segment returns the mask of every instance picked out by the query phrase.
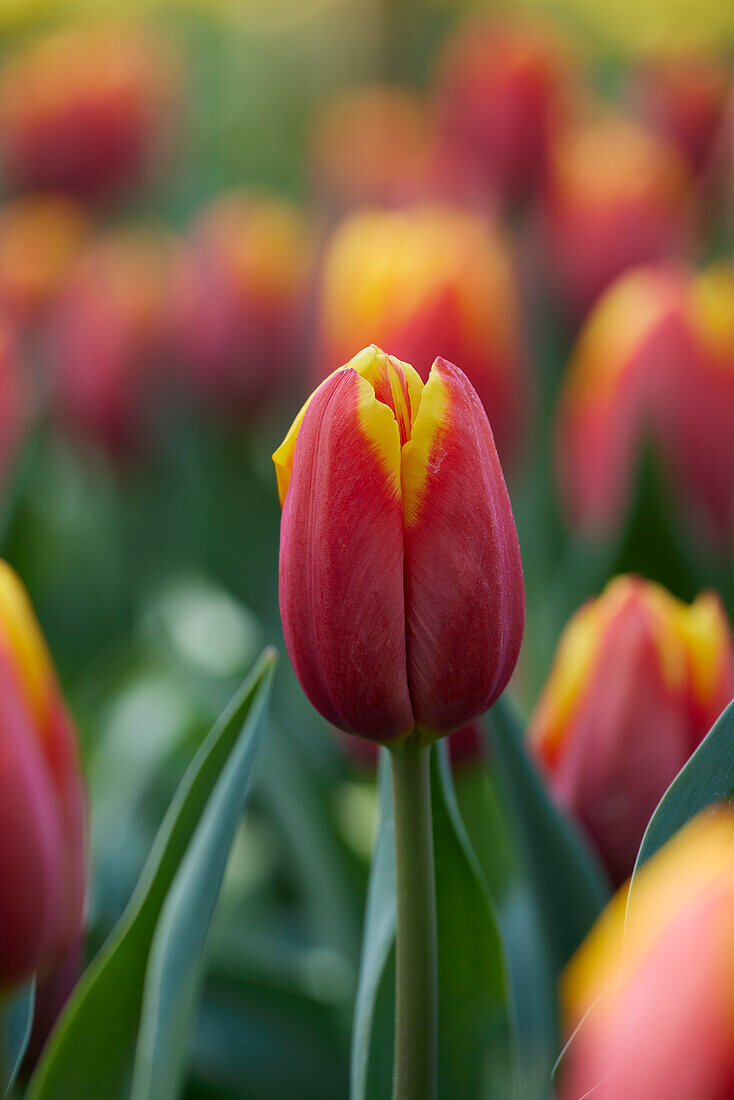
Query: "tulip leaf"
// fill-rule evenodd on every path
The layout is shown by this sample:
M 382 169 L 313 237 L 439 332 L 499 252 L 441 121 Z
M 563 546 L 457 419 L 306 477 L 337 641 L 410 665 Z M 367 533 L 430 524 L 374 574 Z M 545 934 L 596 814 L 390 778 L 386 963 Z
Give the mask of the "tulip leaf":
M 10 1093 L 26 1051 L 32 1030 L 35 1002 L 35 979 L 31 979 L 24 985 L 0 999 L 0 1086 L 6 1096 Z
M 650 858 L 697 813 L 716 802 L 729 800 L 734 793 L 734 701 L 719 716 L 712 728 L 667 789 L 648 824 L 638 854 L 628 896 L 631 897 L 637 874 L 644 863 Z
M 497 921 L 484 876 L 459 814 L 445 744 L 440 744 L 433 749 L 431 778 L 436 872 L 439 970 L 439 1096 L 475 1096 L 489 1100 L 510 1100 L 515 1094 L 515 1055 L 505 961 Z M 381 1100 L 390 1094 L 391 1085 L 394 1009 L 395 864 L 391 782 L 386 750 L 382 752 L 380 776 L 380 813 L 366 914 L 361 973 L 355 1011 L 352 1052 L 351 1100 Z
M 557 975 L 582 941 L 609 898 L 611 891 L 602 869 L 573 825 L 554 804 L 540 775 L 524 749 L 521 719 L 512 703 L 504 695 L 494 706 L 485 721 L 484 736 L 489 756 L 498 777 L 510 813 L 514 816 L 517 835 L 547 941 L 549 957 Z
M 193 1008 L 201 974 L 201 954 L 234 833 L 248 790 L 257 749 L 261 739 L 275 660 L 273 651 L 266 652 L 202 745 L 188 769 L 165 816 L 132 899 L 111 936 L 77 986 L 28 1089 L 27 1100 L 127 1100 L 130 1096 L 168 1100 L 178 1095 Z

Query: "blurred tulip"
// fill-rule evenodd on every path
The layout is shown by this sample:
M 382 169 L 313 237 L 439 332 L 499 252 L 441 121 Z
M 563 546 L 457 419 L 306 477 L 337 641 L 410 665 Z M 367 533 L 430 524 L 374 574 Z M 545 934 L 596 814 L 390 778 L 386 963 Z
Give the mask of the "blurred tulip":
M 553 142 L 542 220 L 551 279 L 556 293 L 572 318 L 579 319 L 599 295 L 620 274 L 633 266 L 686 254 L 693 238 L 692 183 L 686 162 L 677 149 L 661 137 L 632 120 L 605 113 L 570 124 L 560 131 Z
M 27 401 L 19 363 L 16 334 L 13 327 L 4 316 L 0 315 L 0 485 L 6 476 L 20 445 L 25 431 L 27 416 Z
M 734 80 L 734 71 L 721 59 L 715 56 L 683 55 L 642 64 L 632 76 L 632 97 L 646 121 L 676 146 L 686 158 L 694 172 L 700 172 L 709 164 L 719 130 L 723 122 L 727 99 Z
M 569 48 L 560 35 L 536 21 L 508 21 L 484 17 L 470 19 L 449 39 L 440 58 L 437 80 L 437 112 L 447 147 L 462 151 L 487 185 L 504 199 L 515 200 L 526 198 L 540 187 L 545 176 L 552 129 L 563 114 L 573 67 Z
M 352 348 L 365 345 L 372 339 L 395 349 L 395 354 L 414 364 L 425 382 L 436 349 L 463 369 L 480 396 L 491 422 L 502 460 L 508 462 L 519 453 L 528 404 L 519 303 L 511 256 L 499 232 L 485 218 L 448 206 L 429 205 L 401 211 L 367 211 L 347 217 L 336 231 L 327 250 L 321 283 L 318 376 L 323 377 L 323 364 L 346 361 Z
M 601 297 L 581 333 L 561 392 L 557 433 L 558 470 L 561 494 L 572 522 L 592 532 L 607 532 L 619 524 L 630 501 L 636 460 L 646 435 L 653 442 L 683 511 L 688 515 L 699 539 L 725 547 L 734 534 L 734 436 L 730 429 L 734 412 L 734 267 L 713 267 L 695 277 L 682 267 L 641 268 L 622 277 Z
M 0 819 L 0 975 L 0 989 L 12 986 L 36 971 L 41 981 L 70 954 L 79 942 L 83 920 L 87 866 L 87 806 L 74 729 L 65 708 L 45 643 L 21 582 L 7 564 L 0 562 Z
M 213 405 L 248 416 L 270 398 L 287 396 L 304 362 L 307 303 L 314 250 L 312 237 L 301 210 L 284 199 L 242 192 L 219 198 L 200 215 L 178 266 L 174 283 L 174 312 L 179 356 L 195 387 Z
M 16 52 L 0 74 L 0 155 L 6 180 L 14 187 L 68 192 L 81 197 L 95 198 L 119 192 L 138 182 L 169 137 L 176 78 L 171 56 L 156 41 L 133 29 L 118 27 L 72 27 L 46 34 Z
M 87 231 L 86 219 L 76 203 L 62 197 L 39 194 L 20 198 L 5 205 L 0 212 L 0 306 L 21 328 L 37 320 L 54 299 Z
M 161 379 L 170 354 L 170 281 L 176 246 L 167 236 L 153 231 L 121 230 L 91 242 L 80 254 L 69 275 L 50 322 L 47 340 L 57 414 L 70 431 L 97 441 L 115 452 L 125 451 L 141 439 L 145 409 Z
M 424 744 L 469 723 L 489 707 L 505 687 L 517 660 L 524 625 L 524 594 L 519 548 L 510 503 L 486 414 L 464 373 L 442 359 L 436 359 L 425 386 L 413 368 L 371 346 L 321 384 L 299 414 L 274 459 L 283 512 L 280 551 L 280 607 L 287 649 L 302 687 L 317 710 L 336 727 L 379 742 L 397 744 L 409 737 Z
M 593 1096 L 595 1100 L 730 1100 L 734 1092 L 734 815 L 729 805 L 702 812 L 642 868 L 627 906 L 626 890 L 620 891 L 568 967 L 563 979 L 568 1034 L 581 1022 L 564 1057 L 559 1100 Z
M 611 581 L 601 596 L 588 602 L 572 617 L 561 637 L 553 667 L 531 723 L 530 737 L 557 800 L 581 821 L 594 841 L 615 882 L 620 883 L 631 873 L 644 830 L 664 791 L 734 695 L 734 641 L 722 605 L 714 593 L 701 594 L 691 605 L 683 604 L 658 585 L 626 575 Z

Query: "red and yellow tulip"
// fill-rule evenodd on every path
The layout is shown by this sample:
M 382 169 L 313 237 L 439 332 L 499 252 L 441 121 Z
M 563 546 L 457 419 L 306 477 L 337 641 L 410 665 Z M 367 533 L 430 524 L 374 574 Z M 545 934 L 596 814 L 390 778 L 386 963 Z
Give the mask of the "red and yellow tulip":
M 524 624 L 524 591 L 518 543 L 511 507 L 486 414 L 469 381 L 459 369 L 439 357 L 435 361 L 425 384 L 415 369 L 371 345 L 331 375 L 311 396 L 273 457 L 283 507 L 280 552 L 280 609 L 287 649 L 301 685 L 316 709 L 336 727 L 382 743 L 398 744 L 409 738 L 425 744 L 470 722 L 490 706 L 506 685 L 518 656 Z
M 246 416 L 259 408 L 267 398 L 284 395 L 303 362 L 306 304 L 313 264 L 313 241 L 303 213 L 289 201 L 265 195 L 234 192 L 219 198 L 199 215 L 177 268 L 173 293 L 178 355 L 197 391 L 212 404 Z
M 560 492 L 571 521 L 589 532 L 608 532 L 620 523 L 631 498 L 636 461 L 645 436 L 653 443 L 683 512 L 687 515 L 698 540 L 725 547 L 734 537 L 734 437 L 729 429 L 734 413 L 734 268 L 717 265 L 695 276 L 685 269 L 661 266 L 641 269 L 620 278 L 599 301 L 581 333 L 563 384 L 557 426 L 557 451 Z
M 503 461 L 509 461 L 520 448 L 527 394 L 518 297 L 511 256 L 502 237 L 493 224 L 480 216 L 450 206 L 428 205 L 400 211 L 364 211 L 345 219 L 332 238 L 326 254 L 321 282 L 319 340 L 319 379 L 324 375 L 322 363 L 345 362 L 354 347 L 365 346 L 370 340 L 395 349 L 396 356 L 415 364 L 424 381 L 437 348 L 450 361 L 460 363 L 485 406 Z
M 581 1022 L 565 1056 L 558 1100 L 574 1100 L 588 1096 L 603 1100 L 729 1100 L 734 1077 L 734 811 L 728 806 L 705 810 L 674 837 L 640 872 L 627 906 L 626 890 L 620 891 L 567 968 L 562 988 L 568 1034 Z
M 616 882 L 622 882 L 631 872 L 646 825 L 664 791 L 734 695 L 734 640 L 719 598 L 711 592 L 702 594 L 688 606 L 657 585 L 628 575 L 611 581 L 601 596 L 588 602 L 572 617 L 561 637 L 553 667 L 531 722 L 530 740 L 559 802 L 583 823 Z
M 17 188 L 61 191 L 85 198 L 116 194 L 139 180 L 168 139 L 177 79 L 171 56 L 155 40 L 132 28 L 76 26 L 48 33 L 15 52 L 0 74 L 0 159 L 6 179 Z
M 542 218 L 549 266 L 555 289 L 571 317 L 580 319 L 603 290 L 619 275 L 631 267 L 683 255 L 688 251 L 693 234 L 692 202 L 693 188 L 687 164 L 677 149 L 661 136 L 633 120 L 611 114 L 593 114 L 562 127 L 553 142 Z
M 0 827 L 0 990 L 12 986 L 36 972 L 42 980 L 77 947 L 83 923 L 87 866 L 87 807 L 74 729 L 65 708 L 45 643 L 22 583 L 6 563 L 0 563 Z

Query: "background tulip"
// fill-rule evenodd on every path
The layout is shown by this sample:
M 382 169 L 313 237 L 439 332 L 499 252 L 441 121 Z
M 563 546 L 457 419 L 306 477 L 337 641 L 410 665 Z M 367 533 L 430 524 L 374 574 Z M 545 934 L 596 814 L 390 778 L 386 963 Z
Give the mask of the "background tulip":
M 567 1052 L 559 1093 L 560 1100 L 574 1100 L 590 1094 L 603 1100 L 626 1100 L 638 1096 L 650 1100 L 728 1100 L 734 1080 L 734 1030 L 731 993 L 734 976 L 734 817 L 730 807 L 706 811 L 688 825 L 643 868 L 627 907 L 624 890 L 612 903 L 565 972 L 564 989 L 569 1033 L 584 1019 Z
M 413 732 L 425 743 L 466 724 L 483 712 L 501 692 L 514 668 L 522 637 L 524 610 L 522 572 L 514 520 L 488 421 L 474 390 L 459 369 L 437 358 L 425 386 L 415 369 L 371 346 L 329 377 L 309 399 L 274 457 L 281 501 L 280 605 L 286 645 L 302 687 L 317 710 L 337 727 L 380 742 L 400 742 Z
M 87 810 L 74 730 L 63 703 L 45 645 L 26 594 L 16 574 L 4 563 L 0 563 L 0 745 L 0 880 L 4 885 L 0 898 L 0 988 L 14 985 L 35 971 L 43 979 L 70 954 L 79 942 L 84 910 L 87 850 Z
M 630 875 L 644 830 L 662 794 L 734 694 L 734 641 L 720 600 L 712 593 L 701 594 L 689 607 L 659 586 L 636 577 L 621 577 L 611 582 L 600 597 L 587 603 L 572 618 L 561 637 L 554 664 L 530 725 L 530 739 L 557 800 L 580 820 L 593 839 L 616 883 Z
M 169 136 L 176 78 L 170 55 L 151 38 L 133 30 L 116 27 L 70 27 L 30 42 L 25 49 L 17 52 L 0 72 L 0 159 L 6 180 L 15 188 L 58 190 L 85 198 L 115 195 L 140 179 Z
M 426 205 L 403 211 L 363 211 L 342 222 L 328 246 L 322 274 L 319 311 L 318 376 L 323 377 L 325 364 L 347 361 L 352 349 L 373 340 L 395 349 L 395 354 L 416 365 L 424 381 L 436 350 L 462 367 L 485 406 L 503 461 L 508 461 L 518 453 L 528 399 L 524 365 L 519 304 L 511 256 L 499 231 L 483 217 L 448 206 Z
M 218 199 L 199 215 L 176 269 L 174 284 L 174 321 L 178 356 L 197 390 L 211 405 L 248 416 L 257 410 L 268 398 L 281 397 L 293 384 L 303 356 L 307 298 L 313 259 L 313 238 L 302 211 L 284 199 L 245 192 L 234 192 Z
M 665 139 L 637 122 L 619 115 L 595 113 L 566 125 L 556 136 L 551 149 L 549 175 L 543 206 L 543 224 L 550 271 L 556 293 L 573 319 L 580 318 L 612 280 L 633 266 L 687 254 L 693 236 L 692 185 L 688 167 L 680 152 Z

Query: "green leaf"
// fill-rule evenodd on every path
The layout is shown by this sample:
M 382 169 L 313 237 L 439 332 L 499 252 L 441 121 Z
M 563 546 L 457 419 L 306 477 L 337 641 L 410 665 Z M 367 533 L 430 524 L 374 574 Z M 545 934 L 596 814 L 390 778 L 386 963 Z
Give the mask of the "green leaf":
M 159 1100 L 176 1096 L 192 1008 L 199 983 L 201 953 L 235 827 L 244 802 L 262 729 L 276 655 L 267 651 L 196 754 L 166 814 L 133 897 L 111 937 L 80 981 L 30 1083 L 26 1100 L 127 1100 L 134 1085 L 137 1097 L 154 1096 Z
M 439 1096 L 474 1097 L 501 1100 L 514 1096 L 514 1050 L 505 964 L 496 917 L 481 868 L 458 811 L 445 745 L 441 744 L 432 753 L 432 792 L 439 948 Z M 384 1100 L 391 1088 L 394 1005 L 395 879 L 392 794 L 387 750 L 381 753 L 379 823 L 368 896 L 360 980 L 355 1011 L 352 1052 L 351 1100 Z
M 23 986 L 0 999 L 0 1086 L 6 1096 L 10 1093 L 24 1056 L 32 1030 L 35 1001 L 35 979 L 32 979 Z
M 724 711 L 664 794 L 647 827 L 638 854 L 628 896 L 628 904 L 633 891 L 637 874 L 644 863 L 649 859 L 696 814 L 713 803 L 730 799 L 734 793 L 734 701 Z

